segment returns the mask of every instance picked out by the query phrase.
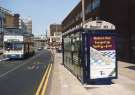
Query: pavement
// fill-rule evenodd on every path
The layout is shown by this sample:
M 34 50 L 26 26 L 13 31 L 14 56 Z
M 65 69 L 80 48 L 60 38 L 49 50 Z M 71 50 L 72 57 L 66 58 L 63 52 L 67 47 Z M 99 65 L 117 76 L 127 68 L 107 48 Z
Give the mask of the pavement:
M 33 56 L 23 60 L 13 60 L 1 61 L 0 64 L 0 95 L 35 95 L 36 92 L 43 76 L 44 72 L 45 72 L 47 67 L 51 60 L 51 53 L 48 51 L 44 51 L 44 50 L 37 53 Z
M 90 95 L 86 93 L 88 92 L 87 91 L 82 85 L 76 78 L 76 77 L 73 76 L 62 64 L 62 57 L 61 53 L 55 53 L 54 65 L 53 68 L 54 66 L 53 70 L 51 83 L 50 90 L 50 94 L 47 95 Z
M 51 80 L 50 89 L 50 93 L 47 95 L 121 95 L 135 95 L 135 64 L 131 64 L 124 62 L 122 62 L 118 61 L 118 67 L 119 65 L 118 74 L 118 79 L 111 80 L 113 81 L 113 84 L 107 85 L 85 85 L 81 84 L 79 80 L 69 71 L 62 65 L 62 54 L 60 53 L 54 53 L 55 55 L 54 66 Z

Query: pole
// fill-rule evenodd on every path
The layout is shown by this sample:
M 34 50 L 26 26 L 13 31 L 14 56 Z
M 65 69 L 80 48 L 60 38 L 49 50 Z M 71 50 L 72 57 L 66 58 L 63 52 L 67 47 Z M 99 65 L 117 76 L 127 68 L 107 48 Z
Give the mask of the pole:
M 81 0 L 82 4 L 82 25 L 86 24 L 85 23 L 85 4 L 84 0 Z

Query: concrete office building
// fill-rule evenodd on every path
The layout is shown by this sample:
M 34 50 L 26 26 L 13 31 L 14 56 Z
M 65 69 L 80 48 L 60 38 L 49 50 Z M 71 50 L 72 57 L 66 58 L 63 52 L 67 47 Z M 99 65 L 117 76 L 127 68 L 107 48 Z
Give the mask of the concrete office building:
M 0 44 L 0 49 L 3 48 L 3 35 L 7 33 L 17 33 L 15 32 L 19 33 L 23 33 L 28 31 L 32 31 L 32 27 L 31 26 L 32 24 L 28 26 L 28 28 L 27 27 L 27 26 L 21 18 L 19 14 L 15 14 L 8 10 L 2 7 L 0 7 L 0 41 L 1 39 Z M 31 20 L 30 23 L 32 23 Z M 26 29 L 30 29 L 28 30 Z
M 3 43 L 2 40 L 3 42 L 3 38 L 4 26 L 4 16 L 1 6 L 0 9 L 0 41 L 1 39 L 0 44 L 0 50 L 2 50 Z
M 123 61 L 134 62 L 135 62 L 135 26 L 135 11 L 134 13 L 135 7 L 135 1 L 133 0 L 84 0 L 85 2 L 85 18 L 86 22 L 89 21 L 94 20 L 98 18 L 98 19 L 107 21 L 115 25 L 118 31 L 118 35 L 117 39 L 118 45 L 117 43 L 118 51 L 118 59 Z M 78 26 L 76 25 L 81 25 L 82 21 L 82 11 L 81 2 L 79 2 L 75 8 L 71 11 L 63 21 L 62 23 L 63 31 L 64 32 L 72 28 Z
M 25 19 L 25 22 L 24 20 L 26 27 L 27 25 L 27 31 L 31 33 L 32 33 L 32 22 L 31 18 L 27 18 L 29 19 Z
M 12 14 L 11 11 L 8 10 L 0 6 L 0 53 L 2 51 L 3 45 L 3 37 L 5 31 L 6 33 L 5 25 L 6 27 L 6 14 Z

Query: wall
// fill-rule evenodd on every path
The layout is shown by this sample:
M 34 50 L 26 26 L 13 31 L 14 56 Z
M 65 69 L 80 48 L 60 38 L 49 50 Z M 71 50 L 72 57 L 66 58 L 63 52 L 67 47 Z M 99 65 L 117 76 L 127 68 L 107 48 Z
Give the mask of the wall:
M 5 27 L 8 28 L 18 28 L 19 26 L 19 15 L 15 14 L 16 15 L 6 14 L 5 17 Z
M 128 22 L 129 26 L 129 30 L 131 35 L 131 43 L 130 41 L 131 45 L 131 50 L 130 48 L 131 52 L 131 62 L 134 62 L 135 64 L 135 0 L 129 0 L 129 24 Z
M 130 51 L 131 53 L 130 49 L 131 45 L 130 37 L 131 39 L 130 35 L 131 36 L 130 34 L 128 20 L 129 22 L 129 16 L 128 18 L 129 14 L 128 15 L 129 11 L 129 7 L 128 9 L 129 5 L 128 0 L 102 0 L 101 5 L 101 19 L 108 21 L 114 24 L 114 26 L 115 24 L 117 29 L 118 35 L 118 39 L 117 37 L 118 42 L 117 46 L 118 48 L 118 52 L 119 60 L 128 61 L 130 60 L 130 54 L 131 56 Z

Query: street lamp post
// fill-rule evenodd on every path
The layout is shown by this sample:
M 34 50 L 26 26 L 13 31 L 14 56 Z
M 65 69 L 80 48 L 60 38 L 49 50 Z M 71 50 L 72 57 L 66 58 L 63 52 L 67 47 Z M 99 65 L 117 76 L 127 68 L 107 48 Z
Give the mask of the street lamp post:
M 85 0 L 81 0 L 82 4 L 82 25 L 86 24 L 85 23 Z

